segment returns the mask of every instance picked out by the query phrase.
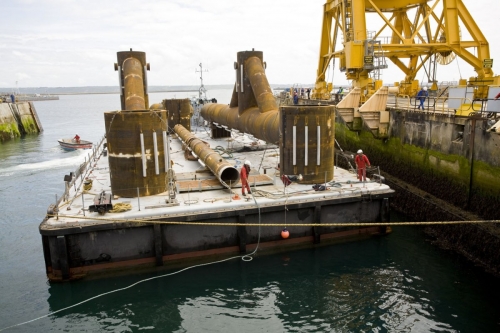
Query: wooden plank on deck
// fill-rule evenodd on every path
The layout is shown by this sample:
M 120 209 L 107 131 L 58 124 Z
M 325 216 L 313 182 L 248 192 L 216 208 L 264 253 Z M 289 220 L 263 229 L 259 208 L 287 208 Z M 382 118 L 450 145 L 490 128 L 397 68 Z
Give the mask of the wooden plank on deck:
M 189 180 L 177 181 L 177 185 L 180 192 L 207 190 L 213 190 L 220 189 L 224 188 L 217 178 L 213 178 L 211 179 L 193 180 Z M 249 175 L 248 179 L 250 186 L 253 186 L 255 181 L 255 186 L 270 185 L 274 184 L 272 179 L 269 175 L 261 174 L 259 175 Z M 232 188 L 241 188 L 241 182 L 239 181 L 235 184 L 231 184 Z

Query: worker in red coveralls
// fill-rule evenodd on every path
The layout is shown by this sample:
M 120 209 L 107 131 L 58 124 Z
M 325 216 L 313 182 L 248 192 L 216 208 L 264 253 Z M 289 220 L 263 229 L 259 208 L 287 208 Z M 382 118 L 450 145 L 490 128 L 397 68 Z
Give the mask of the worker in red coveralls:
M 75 142 L 79 143 L 80 142 L 80 138 L 78 134 L 76 134 L 74 138 Z
M 366 167 L 371 165 L 366 155 L 364 155 L 362 150 L 360 149 L 359 149 L 355 158 L 355 162 L 357 167 L 358 173 L 358 179 L 361 181 L 366 181 Z
M 245 187 L 250 195 L 251 193 L 251 191 L 248 182 L 248 176 L 250 172 L 251 166 L 251 165 L 250 161 L 246 160 L 243 165 L 240 172 L 240 176 L 242 187 L 242 195 L 245 196 L 246 196 L 245 191 Z

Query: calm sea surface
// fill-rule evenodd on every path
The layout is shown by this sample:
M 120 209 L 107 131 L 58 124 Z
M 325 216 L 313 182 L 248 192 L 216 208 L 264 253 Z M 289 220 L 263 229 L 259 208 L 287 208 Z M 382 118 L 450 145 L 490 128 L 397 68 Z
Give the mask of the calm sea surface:
M 249 263 L 238 259 L 190 269 L 177 274 L 143 282 L 125 290 L 114 292 L 52 315 L 46 315 L 96 296 L 121 288 L 125 288 L 138 281 L 169 273 L 165 271 L 59 284 L 48 283 L 46 279 L 41 240 L 38 229 L 48 207 L 64 189 L 63 177 L 86 159 L 87 151 L 65 152 L 58 147 L 57 139 L 78 134 L 84 139 L 97 142 L 104 134 L 104 111 L 118 110 L 120 106 L 118 94 L 61 96 L 59 101 L 34 102 L 44 128 L 44 133 L 0 144 L 0 330 L 44 316 L 38 320 L 5 330 L 5 332 L 306 332 L 500 332 L 500 279 L 492 277 L 456 255 L 438 249 L 429 244 L 419 227 L 398 227 L 388 236 L 356 242 L 266 256 L 257 256 Z M 195 93 L 154 93 L 149 95 L 151 103 L 167 98 L 191 97 Z M 230 101 L 231 90 L 209 91 L 222 104 Z M 393 221 L 404 217 L 394 215 Z

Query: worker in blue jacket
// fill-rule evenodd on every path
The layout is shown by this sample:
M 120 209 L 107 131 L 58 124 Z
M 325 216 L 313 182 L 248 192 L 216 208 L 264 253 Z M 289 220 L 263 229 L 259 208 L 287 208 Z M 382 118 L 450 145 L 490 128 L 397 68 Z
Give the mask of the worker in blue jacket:
M 427 87 L 422 87 L 422 89 L 418 92 L 417 96 L 417 100 L 421 101 L 417 109 L 423 108 L 421 109 L 424 110 L 424 104 L 426 97 L 428 97 Z

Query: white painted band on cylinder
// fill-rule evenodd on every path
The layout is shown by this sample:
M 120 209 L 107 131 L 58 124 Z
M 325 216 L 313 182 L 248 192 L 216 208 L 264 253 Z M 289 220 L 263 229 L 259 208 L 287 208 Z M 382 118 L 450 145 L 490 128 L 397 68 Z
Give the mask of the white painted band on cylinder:
M 317 129 L 317 164 L 318 166 L 322 163 L 320 163 L 320 159 L 321 141 L 321 134 L 320 127 L 318 124 Z
M 292 150 L 293 158 L 293 164 L 295 167 L 296 163 L 296 126 L 293 126 L 293 146 Z
M 308 164 L 308 126 L 305 126 L 305 154 L 304 165 L 307 166 Z
M 144 72 L 143 70 L 144 80 L 144 84 L 145 94 L 148 94 L 148 90 L 147 73 L 147 66 L 144 66 Z
M 167 172 L 169 167 L 169 163 L 168 158 L 169 160 L 169 154 L 168 156 L 169 151 L 167 149 L 167 133 L 166 131 L 162 131 L 163 142 L 164 152 L 164 166 L 165 172 Z
M 237 64 L 235 67 L 236 85 L 236 91 L 238 94 L 239 90 L 239 85 L 238 80 L 239 82 L 238 73 Z
M 158 151 L 157 138 L 156 131 L 153 131 L 153 143 L 154 155 L 155 167 L 155 171 L 156 175 L 159 175 L 159 166 L 158 155 L 159 155 Z
M 144 145 L 144 137 L 143 133 L 140 133 L 141 152 L 142 163 L 143 169 L 143 177 L 145 177 L 147 176 L 146 171 L 146 159 Z
M 118 66 L 118 75 L 120 91 L 120 96 L 123 96 L 123 90 L 122 75 L 121 66 Z
M 241 81 L 240 85 L 241 83 L 241 88 L 240 90 L 243 94 L 244 90 L 243 79 L 244 79 L 243 66 L 243 64 L 241 64 L 240 69 L 240 76 L 241 80 L 239 81 Z

